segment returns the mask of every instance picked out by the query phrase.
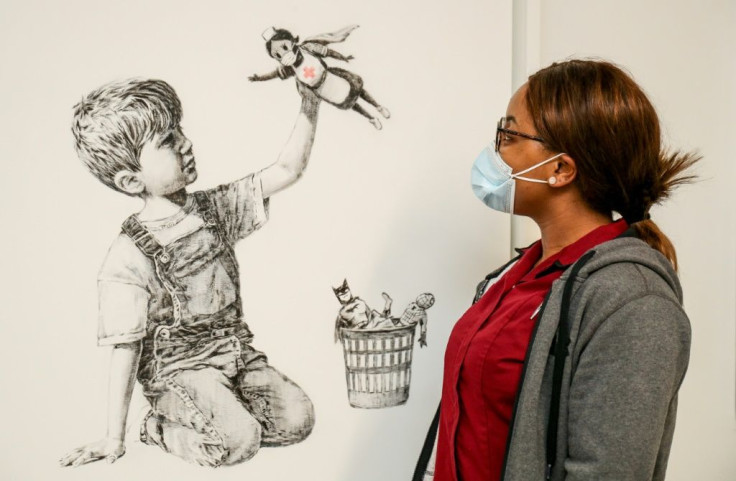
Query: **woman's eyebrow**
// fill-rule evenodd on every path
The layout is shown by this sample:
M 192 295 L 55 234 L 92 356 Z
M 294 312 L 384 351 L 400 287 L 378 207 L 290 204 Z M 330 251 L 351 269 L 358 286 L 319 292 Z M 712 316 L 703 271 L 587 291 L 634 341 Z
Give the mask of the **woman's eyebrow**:
M 517 123 L 515 117 L 510 115 L 508 115 L 505 117 L 505 121 L 508 123 Z

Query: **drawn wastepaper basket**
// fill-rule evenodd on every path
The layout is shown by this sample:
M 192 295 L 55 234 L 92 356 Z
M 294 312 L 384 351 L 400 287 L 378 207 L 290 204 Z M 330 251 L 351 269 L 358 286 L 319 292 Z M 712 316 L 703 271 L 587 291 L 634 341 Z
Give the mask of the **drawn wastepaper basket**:
M 416 323 L 407 326 L 379 329 L 363 329 L 341 328 L 341 337 L 344 354 L 349 403 L 355 408 L 382 408 L 404 404 L 408 400 L 411 375 L 411 366 Z

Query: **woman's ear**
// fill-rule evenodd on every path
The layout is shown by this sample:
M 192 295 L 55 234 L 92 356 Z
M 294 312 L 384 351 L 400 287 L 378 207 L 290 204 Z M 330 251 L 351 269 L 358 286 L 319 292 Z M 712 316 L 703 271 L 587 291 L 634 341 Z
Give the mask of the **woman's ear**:
M 575 160 L 567 154 L 563 154 L 555 160 L 553 164 L 555 168 L 554 173 L 550 178 L 548 183 L 555 187 L 562 187 L 571 184 L 577 176 L 577 169 Z
M 119 189 L 131 195 L 139 195 L 143 193 L 145 189 L 145 186 L 139 177 L 138 173 L 127 170 L 122 170 L 115 175 L 114 182 Z

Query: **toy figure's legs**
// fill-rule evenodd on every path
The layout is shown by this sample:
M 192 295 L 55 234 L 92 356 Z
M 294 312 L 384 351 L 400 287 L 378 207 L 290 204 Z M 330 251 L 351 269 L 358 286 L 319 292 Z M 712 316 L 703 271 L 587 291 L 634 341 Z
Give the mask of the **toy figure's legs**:
M 388 294 L 384 292 L 382 296 L 385 302 L 385 304 L 383 312 L 383 316 L 388 318 L 390 316 L 392 304 L 392 298 Z
M 235 381 L 237 390 L 240 394 L 247 408 L 259 422 L 262 428 L 261 441 L 261 446 L 282 446 L 297 443 L 305 439 L 311 432 L 314 425 L 314 411 L 312 403 L 302 389 L 280 372 L 267 364 L 264 360 L 257 360 L 248 364 L 239 374 Z
M 390 118 L 390 114 L 389 110 L 381 105 L 364 89 L 362 89 L 359 96 L 367 102 L 376 108 L 379 112 L 384 118 Z
M 167 386 L 160 395 L 149 397 L 154 414 L 145 422 L 143 436 L 163 449 L 188 461 L 207 466 L 215 466 L 239 463 L 251 458 L 261 446 L 261 425 L 247 409 L 234 391 L 232 381 L 221 371 L 211 367 L 197 370 L 184 370 L 165 382 Z
M 366 111 L 363 107 L 356 103 L 351 109 L 355 111 L 368 118 L 371 123 L 377 130 L 381 130 L 382 128 L 381 122 L 376 118 Z

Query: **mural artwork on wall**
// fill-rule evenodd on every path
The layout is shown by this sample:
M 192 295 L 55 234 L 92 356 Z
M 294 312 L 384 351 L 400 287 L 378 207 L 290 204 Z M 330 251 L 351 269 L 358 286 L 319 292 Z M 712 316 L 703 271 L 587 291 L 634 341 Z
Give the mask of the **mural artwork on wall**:
M 333 290 L 341 305 L 335 324 L 335 342 L 340 342 L 343 348 L 346 371 L 346 379 L 349 403 L 355 408 L 382 408 L 404 404 L 408 400 L 411 377 L 411 367 L 414 337 L 417 325 L 421 326 L 418 342 L 421 347 L 426 346 L 427 318 L 426 310 L 434 304 L 435 299 L 432 293 L 423 293 L 407 306 L 401 317 L 393 317 L 391 313 L 392 299 L 387 293 L 383 293 L 384 307 L 381 312 L 370 308 L 364 300 L 354 295 L 345 279 L 342 284 Z
M 320 100 L 311 89 L 300 88 L 301 106 L 293 131 L 276 162 L 260 171 L 212 189 L 190 193 L 185 188 L 198 178 L 192 144 L 181 129 L 182 107 L 176 92 L 165 81 L 133 79 L 107 84 L 84 97 L 74 108 L 73 131 L 78 155 L 96 178 L 112 189 L 143 200 L 143 209 L 125 220 L 104 261 L 98 278 L 99 300 L 98 344 L 113 347 L 109 379 L 108 437 L 73 450 L 59 461 L 64 466 L 75 466 L 102 459 L 113 462 L 125 453 L 126 419 L 136 376 L 151 407 L 140 428 L 140 440 L 193 463 L 205 466 L 233 465 L 250 459 L 263 446 L 283 446 L 303 441 L 310 433 L 315 422 L 312 402 L 300 387 L 268 363 L 265 354 L 252 347 L 253 335 L 242 317 L 240 274 L 232 246 L 261 227 L 268 220 L 269 198 L 297 180 L 307 164 L 314 138 Z
M 358 25 L 352 25 L 336 32 L 317 35 L 299 43 L 299 37 L 284 29 L 268 28 L 263 34 L 268 54 L 280 64 L 276 70 L 262 75 L 254 74 L 248 78 L 252 81 L 263 81 L 279 78 L 284 80 L 294 75 L 297 83 L 305 86 L 314 91 L 318 97 L 340 109 L 347 110 L 351 109 L 366 117 L 377 130 L 382 129 L 381 121 L 357 101 L 361 99 L 377 110 L 380 115 L 387 119 L 391 116 L 389 110 L 377 102 L 364 88 L 363 79 L 354 73 L 344 69 L 327 65 L 323 59 L 329 57 L 346 62 L 354 59 L 352 55 L 346 56 L 327 46 L 332 43 L 343 42 Z

